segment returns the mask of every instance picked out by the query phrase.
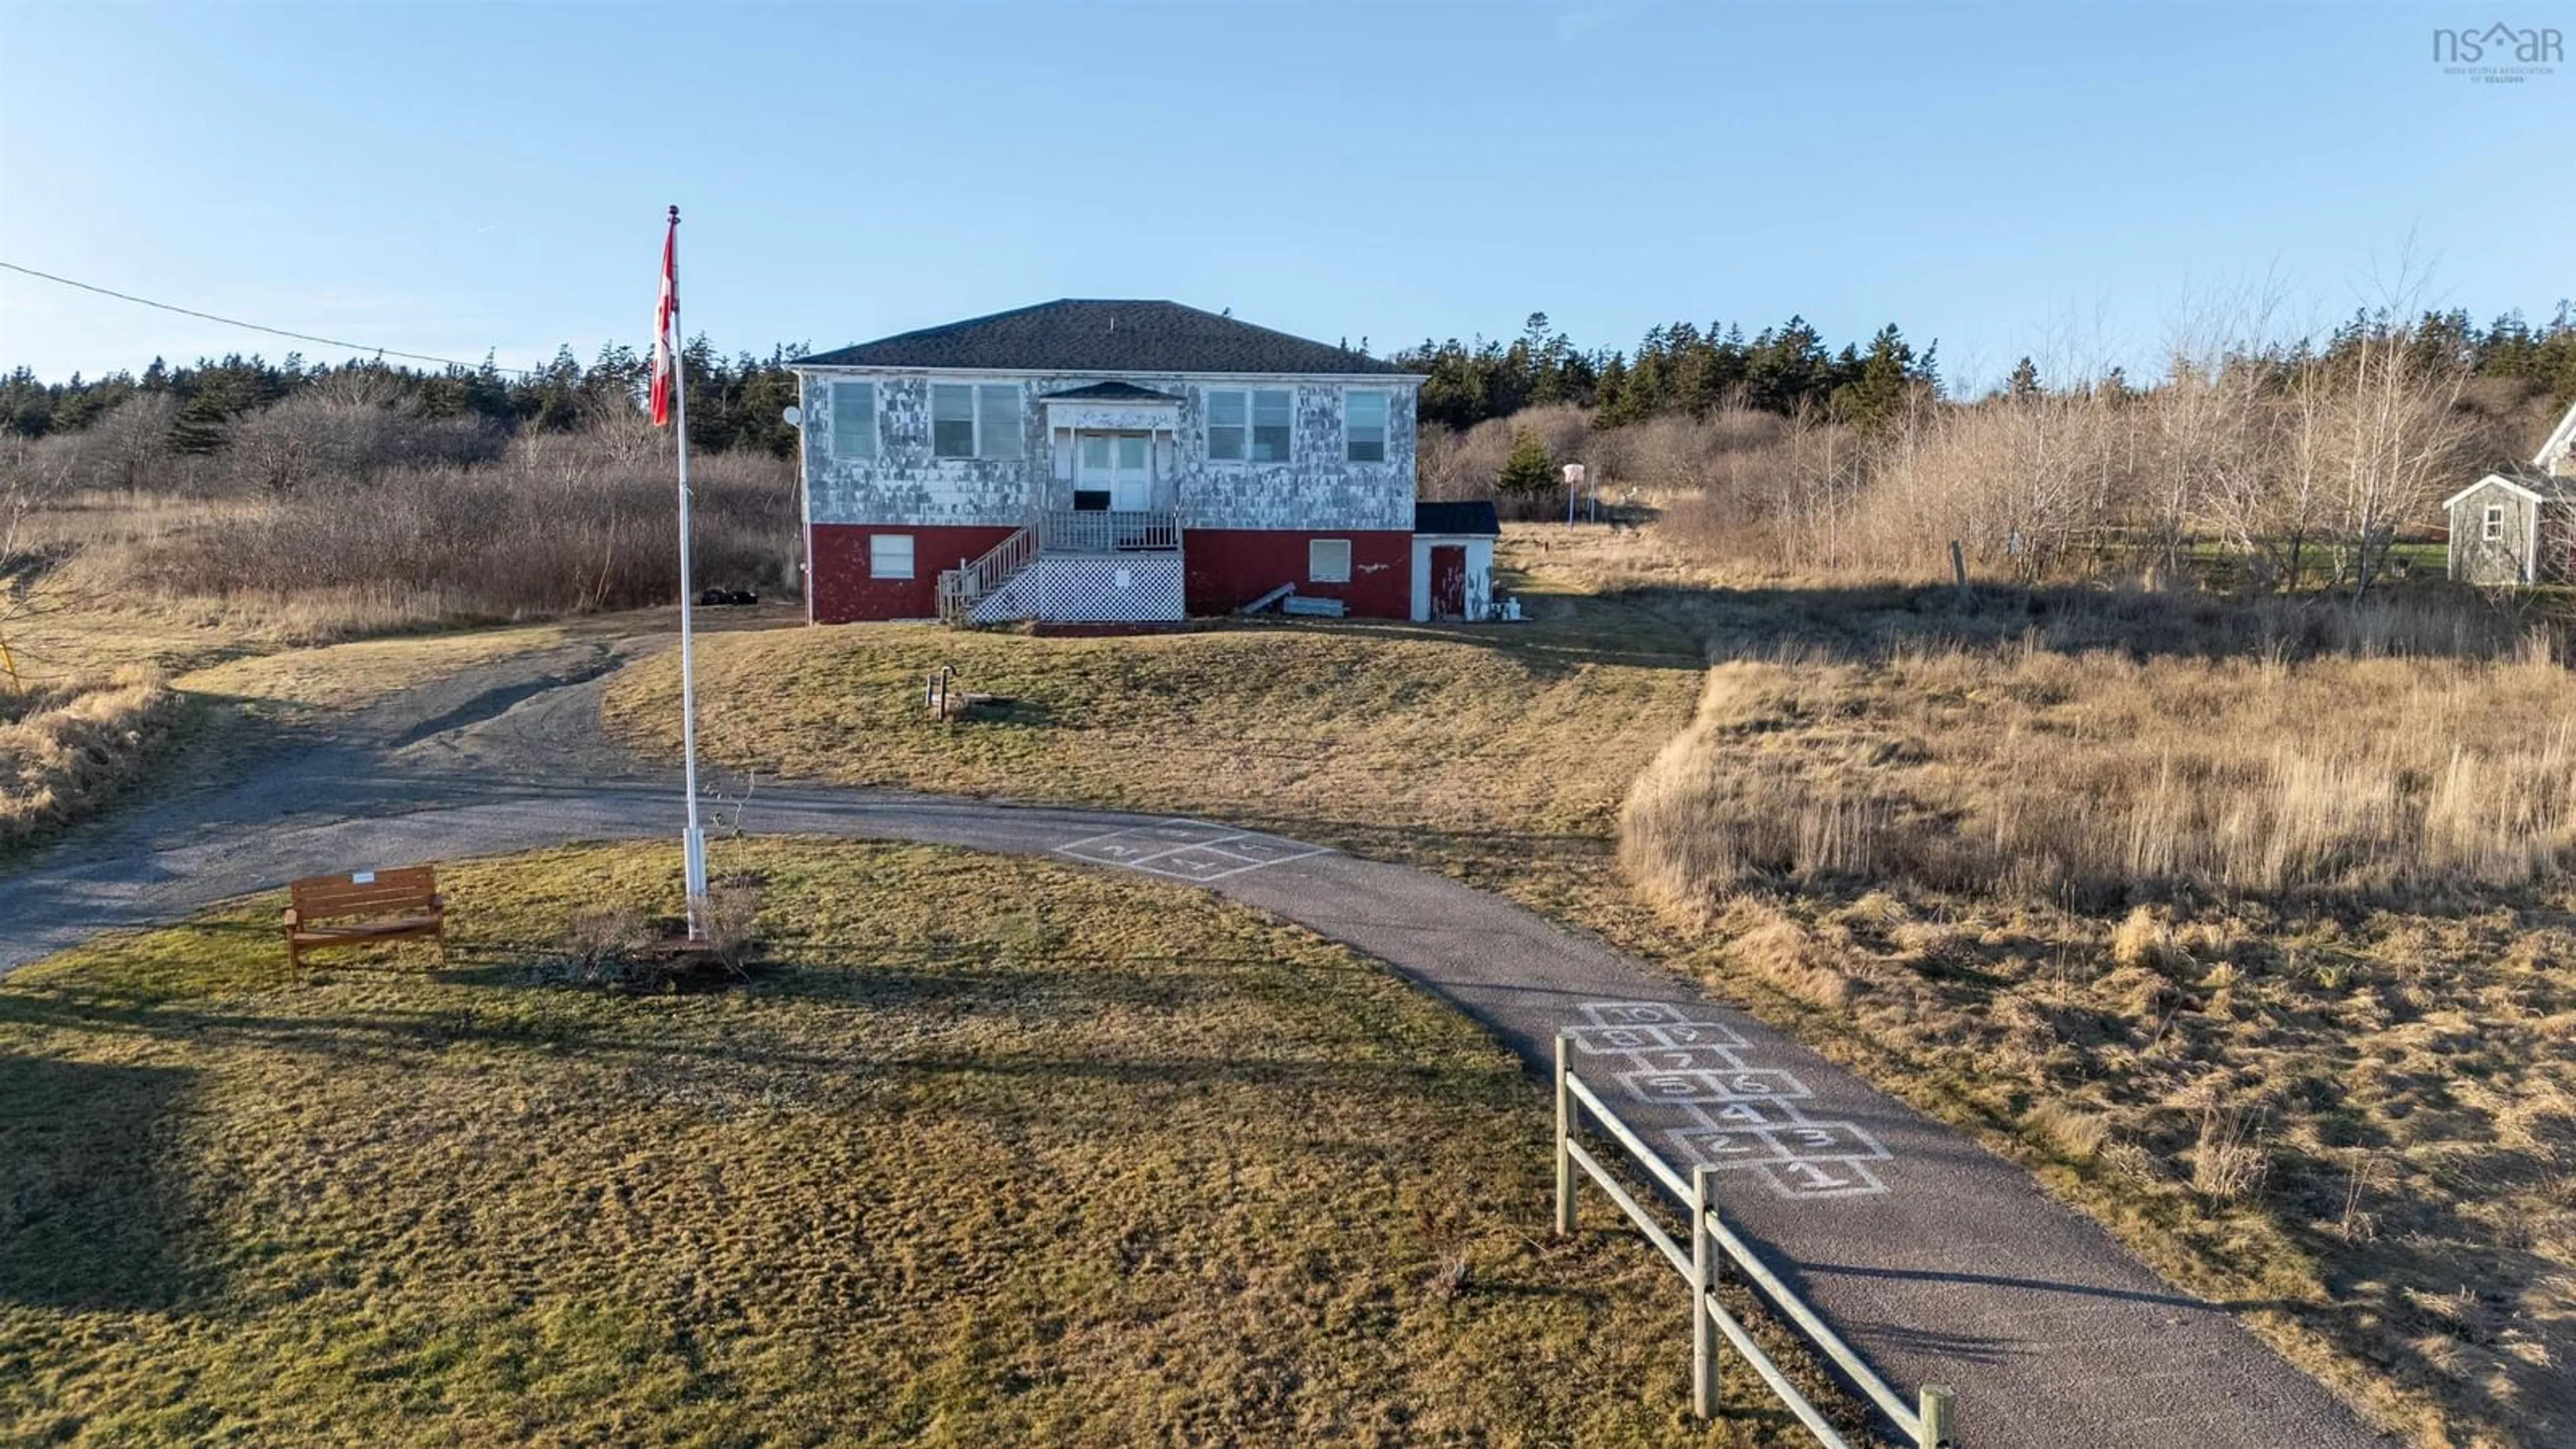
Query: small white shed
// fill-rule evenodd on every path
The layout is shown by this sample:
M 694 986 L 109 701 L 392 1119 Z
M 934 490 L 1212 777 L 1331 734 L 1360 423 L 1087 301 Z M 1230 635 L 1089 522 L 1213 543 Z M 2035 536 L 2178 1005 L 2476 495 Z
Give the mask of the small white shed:
M 1493 548 L 1499 536 L 1499 520 L 1491 501 L 1416 502 L 1412 551 L 1411 617 L 1417 621 L 1446 620 L 1484 621 L 1493 615 Z
M 2576 582 L 2576 405 L 2571 406 L 2527 467 L 2488 474 L 2445 501 L 2450 577 L 2483 586 L 2522 586 Z

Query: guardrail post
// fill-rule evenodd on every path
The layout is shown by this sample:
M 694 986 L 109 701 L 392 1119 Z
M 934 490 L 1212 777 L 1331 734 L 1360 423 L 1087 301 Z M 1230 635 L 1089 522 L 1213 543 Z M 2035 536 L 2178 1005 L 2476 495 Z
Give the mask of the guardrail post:
M 1717 1415 L 1720 1389 L 1720 1365 L 1715 1323 L 1709 1302 L 1721 1275 L 1720 1260 L 1707 1220 L 1715 1210 L 1711 1191 L 1712 1169 L 1705 1165 L 1694 1167 L 1692 1215 L 1692 1355 L 1693 1413 L 1702 1420 Z
M 1919 1401 L 1920 1432 L 1917 1439 L 1918 1449 L 1945 1449 L 1955 1443 L 1953 1427 L 1955 1395 L 1951 1387 L 1927 1385 L 1920 1390 Z
M 1574 1129 L 1572 1092 L 1569 1085 L 1571 1033 L 1561 1031 L 1557 1036 L 1554 1074 L 1556 1119 L 1554 1153 L 1555 1183 L 1555 1232 L 1561 1236 L 1575 1231 L 1575 1194 L 1574 1165 L 1569 1149 L 1570 1134 Z

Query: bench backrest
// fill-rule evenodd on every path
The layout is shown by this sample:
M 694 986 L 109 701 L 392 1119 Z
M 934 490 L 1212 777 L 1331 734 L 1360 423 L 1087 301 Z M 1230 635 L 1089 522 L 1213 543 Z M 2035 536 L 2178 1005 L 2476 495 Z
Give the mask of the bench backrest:
M 289 884 L 292 903 L 299 916 L 307 921 L 395 913 L 429 907 L 436 894 L 436 868 L 424 866 L 299 879 Z

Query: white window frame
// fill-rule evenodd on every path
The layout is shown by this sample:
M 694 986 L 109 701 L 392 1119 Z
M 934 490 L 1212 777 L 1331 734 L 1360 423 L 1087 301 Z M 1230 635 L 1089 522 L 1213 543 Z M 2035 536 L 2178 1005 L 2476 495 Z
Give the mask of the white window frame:
M 1265 387 L 1247 383 L 1241 385 L 1206 389 L 1208 421 L 1204 425 L 1207 442 L 1207 456 L 1210 462 L 1244 467 L 1285 466 L 1295 461 L 1297 404 L 1295 387 Z M 1287 414 L 1285 447 L 1281 458 L 1263 459 L 1254 457 L 1258 400 L 1263 394 L 1285 397 Z M 1230 395 L 1242 399 L 1243 415 L 1241 453 L 1235 456 L 1219 455 L 1215 447 L 1214 398 L 1220 395 Z
M 1345 392 L 1343 412 L 1344 424 L 1344 459 L 1345 463 L 1384 464 L 1389 457 L 1393 393 L 1387 390 L 1377 389 L 1354 389 Z M 1350 417 L 1352 404 L 1362 398 L 1376 399 L 1380 409 L 1377 427 L 1377 457 L 1365 460 L 1354 455 L 1355 442 Z
M 1210 462 L 1240 465 L 1248 463 L 1250 455 L 1250 390 L 1246 388 L 1209 388 L 1204 395 L 1206 410 L 1205 430 L 1207 458 Z M 1219 425 L 1216 421 L 1216 399 L 1221 396 L 1239 401 L 1242 410 L 1240 423 Z M 1236 451 L 1230 455 L 1217 452 L 1216 433 L 1220 426 L 1229 428 L 1237 434 Z
M 2506 505 L 2502 503 L 2488 503 L 2484 508 L 2482 541 L 2493 542 L 2502 540 L 2505 531 Z
M 1027 406 L 1019 383 L 935 380 L 930 384 L 929 413 L 931 452 L 934 461 L 1024 461 L 1027 456 L 1025 438 Z M 938 441 L 939 418 L 937 409 L 941 389 L 962 389 L 968 394 L 971 453 L 941 453 Z M 985 424 L 985 396 L 988 390 L 1012 393 L 1012 421 L 1016 428 L 1008 434 L 1019 442 L 1019 451 L 1006 457 L 994 454 Z
M 833 458 L 855 458 L 873 461 L 879 459 L 881 448 L 877 382 L 868 379 L 830 380 L 828 396 L 831 435 L 829 442 Z M 863 410 L 866 418 L 865 452 L 845 450 L 843 446 L 846 412 L 845 393 L 860 389 L 866 390 L 868 401 Z
M 869 559 L 869 576 L 872 581 L 893 580 L 908 581 L 916 578 L 917 546 L 915 535 L 908 533 L 870 533 L 868 537 Z M 899 541 L 902 546 L 902 567 L 899 573 L 889 567 L 892 560 L 880 553 L 882 547 Z
M 1308 579 L 1310 583 L 1350 583 L 1353 572 L 1352 541 L 1347 538 L 1309 538 Z M 1337 571 L 1329 570 L 1322 564 L 1323 551 L 1338 550 L 1340 559 Z

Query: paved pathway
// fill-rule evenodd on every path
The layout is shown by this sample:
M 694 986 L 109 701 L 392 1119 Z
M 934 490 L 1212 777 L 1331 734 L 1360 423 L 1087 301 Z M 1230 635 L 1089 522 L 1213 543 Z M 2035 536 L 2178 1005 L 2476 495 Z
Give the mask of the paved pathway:
M 1536 1067 L 1549 1061 L 1559 1030 L 1579 1031 L 1582 1068 L 1674 1164 L 1715 1163 L 1728 1217 L 1903 1393 L 1926 1381 L 1956 1386 L 1962 1442 L 1975 1446 L 2355 1446 L 2385 1442 L 2217 1306 L 2172 1289 L 2086 1218 L 2042 1195 L 2028 1175 L 1739 1012 L 1708 1003 L 1676 979 L 1499 899 L 1428 873 L 1205 822 L 855 791 L 763 788 L 718 818 L 747 832 L 901 839 L 1054 857 L 1190 883 L 1290 919 L 1380 959 L 1481 1022 Z M 620 663 L 623 651 L 596 643 L 469 671 L 372 711 L 329 743 L 269 760 L 232 785 L 185 794 L 76 837 L 0 883 L 0 972 L 83 940 L 101 926 L 167 923 L 219 899 L 322 870 L 453 858 L 561 843 L 674 834 L 675 794 L 662 772 L 599 743 L 594 677 Z M 1616 1210 L 1587 1188 L 1587 1220 L 1607 1223 Z M 1679 1282 L 1673 1283 L 1676 1353 L 1687 1353 Z

